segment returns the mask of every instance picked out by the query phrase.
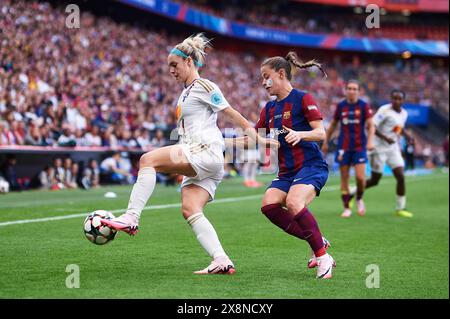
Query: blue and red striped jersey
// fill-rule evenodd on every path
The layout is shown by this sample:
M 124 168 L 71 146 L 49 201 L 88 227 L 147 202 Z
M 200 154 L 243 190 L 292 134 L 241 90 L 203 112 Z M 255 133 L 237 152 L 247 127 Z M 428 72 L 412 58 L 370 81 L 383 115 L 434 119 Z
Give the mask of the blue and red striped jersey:
M 262 110 L 258 121 L 254 128 L 258 129 L 266 129 L 266 134 L 271 133 L 279 141 L 280 145 L 278 153 L 279 176 L 294 174 L 304 166 L 313 165 L 327 165 L 316 142 L 300 141 L 297 145 L 293 146 L 285 141 L 285 137 L 288 132 L 283 127 L 283 125 L 296 131 L 308 131 L 312 130 L 309 122 L 317 120 L 322 120 L 322 116 L 314 99 L 309 93 L 293 89 L 287 97 L 279 101 L 269 101 Z
M 346 151 L 362 151 L 366 149 L 367 140 L 365 130 L 365 126 L 367 119 L 371 118 L 373 114 L 369 105 L 359 98 L 356 103 L 352 104 L 345 100 L 344 100 L 337 105 L 334 115 L 334 120 L 340 123 L 340 130 L 338 142 L 338 149 Z

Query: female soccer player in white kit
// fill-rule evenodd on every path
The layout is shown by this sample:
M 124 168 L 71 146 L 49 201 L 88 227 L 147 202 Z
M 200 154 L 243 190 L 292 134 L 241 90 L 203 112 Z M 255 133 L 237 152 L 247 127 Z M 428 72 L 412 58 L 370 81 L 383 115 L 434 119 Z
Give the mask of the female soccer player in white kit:
M 404 162 L 398 142 L 400 135 L 404 135 L 408 140 L 410 138 L 404 129 L 408 116 L 407 112 L 402 106 L 405 99 L 405 93 L 395 88 L 391 93 L 391 103 L 381 106 L 376 113 L 374 117 L 374 122 L 376 127 L 376 131 L 374 141 L 374 149 L 369 155 L 372 173 L 370 179 L 366 181 L 366 188 L 370 188 L 377 185 L 382 177 L 385 164 L 387 164 L 392 170 L 397 182 L 396 192 L 397 196 L 396 215 L 403 217 L 413 217 L 412 213 L 406 210 L 406 193 L 404 173 Z
M 216 124 L 217 113 L 221 111 L 237 126 L 242 128 L 254 140 L 258 139 L 260 143 L 266 144 L 266 139 L 257 136 L 256 131 L 241 114 L 231 107 L 216 84 L 199 76 L 198 68 L 204 65 L 205 57 L 205 48 L 209 46 L 209 40 L 201 34 L 197 34 L 186 39 L 172 49 L 167 59 L 170 73 L 178 82 L 183 83 L 184 88 L 178 100 L 176 112 L 180 140 L 178 144 L 157 149 L 144 154 L 140 159 L 140 167 L 137 180 L 133 187 L 127 210 L 124 214 L 110 221 L 104 219 L 102 223 L 114 229 L 126 232 L 131 235 L 137 234 L 140 215 L 155 187 L 156 179 L 155 172 L 180 174 L 184 176 L 181 186 L 182 212 L 184 217 L 192 228 L 200 244 L 213 259 L 208 267 L 194 273 L 201 274 L 231 274 L 235 272 L 234 265 L 223 249 L 215 230 L 203 213 L 204 206 L 214 198 L 215 191 L 223 176 L 224 159 L 223 154 L 224 142 L 221 132 Z

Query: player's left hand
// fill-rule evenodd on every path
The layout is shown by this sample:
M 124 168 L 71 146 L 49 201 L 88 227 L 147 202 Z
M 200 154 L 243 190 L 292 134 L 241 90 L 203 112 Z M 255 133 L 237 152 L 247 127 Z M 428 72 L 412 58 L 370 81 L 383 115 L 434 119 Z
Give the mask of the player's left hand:
M 283 125 L 283 128 L 289 132 L 286 136 L 285 138 L 286 142 L 287 142 L 293 146 L 294 146 L 299 143 L 302 139 L 302 132 L 295 131 Z

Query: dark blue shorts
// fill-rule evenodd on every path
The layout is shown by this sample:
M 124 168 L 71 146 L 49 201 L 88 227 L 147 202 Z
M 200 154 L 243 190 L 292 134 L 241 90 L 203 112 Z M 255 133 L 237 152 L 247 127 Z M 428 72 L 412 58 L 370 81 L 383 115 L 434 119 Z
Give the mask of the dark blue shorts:
M 315 188 L 317 196 L 319 196 L 321 190 L 324 186 L 328 178 L 329 171 L 327 165 L 322 165 L 318 166 L 306 166 L 302 168 L 295 173 L 279 176 L 273 180 L 271 184 L 268 188 L 276 188 L 288 194 L 291 186 L 299 184 L 311 185 Z
M 341 151 L 343 150 L 336 152 L 335 159 L 335 160 L 339 165 L 340 166 L 348 166 L 360 164 L 363 164 L 367 162 L 367 154 L 366 150 L 362 151 Z M 340 152 L 342 152 L 342 159 L 340 162 L 339 159 Z

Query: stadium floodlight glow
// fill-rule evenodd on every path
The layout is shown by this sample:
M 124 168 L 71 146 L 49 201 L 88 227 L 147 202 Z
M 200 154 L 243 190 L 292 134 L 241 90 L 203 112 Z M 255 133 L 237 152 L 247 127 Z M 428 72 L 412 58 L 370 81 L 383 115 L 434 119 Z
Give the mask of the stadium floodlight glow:
M 408 59 L 412 57 L 412 53 L 409 51 L 404 51 L 401 56 L 403 59 Z

